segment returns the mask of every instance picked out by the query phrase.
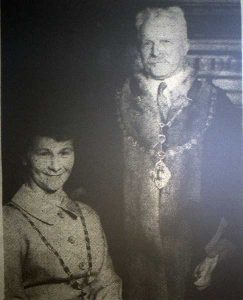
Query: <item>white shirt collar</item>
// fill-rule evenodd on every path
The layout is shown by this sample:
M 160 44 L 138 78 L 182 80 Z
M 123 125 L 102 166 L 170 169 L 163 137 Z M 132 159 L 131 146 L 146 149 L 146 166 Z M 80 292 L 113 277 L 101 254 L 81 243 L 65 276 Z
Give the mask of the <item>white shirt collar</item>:
M 185 71 L 183 70 L 170 77 L 164 80 L 164 82 L 165 82 L 167 86 L 166 90 L 171 91 L 172 91 L 177 87 L 184 81 L 185 77 Z
M 188 73 L 188 71 L 183 69 L 184 70 L 182 70 L 174 75 L 164 80 L 163 80 L 166 84 L 167 86 L 163 93 L 164 95 L 170 103 L 171 93 L 179 86 L 181 85 Z M 148 81 L 148 88 L 154 99 L 157 99 L 158 88 L 162 80 L 156 80 L 152 78 L 149 78 Z M 185 93 L 184 95 L 185 97 L 188 91 L 188 90 L 185 90 Z

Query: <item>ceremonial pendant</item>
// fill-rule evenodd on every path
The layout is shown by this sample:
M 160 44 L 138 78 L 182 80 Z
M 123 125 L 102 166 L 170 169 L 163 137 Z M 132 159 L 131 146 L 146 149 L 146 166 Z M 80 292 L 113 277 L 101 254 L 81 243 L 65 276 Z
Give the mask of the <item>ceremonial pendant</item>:
M 155 166 L 154 170 L 150 172 L 150 175 L 152 180 L 155 184 L 158 189 L 161 189 L 165 187 L 168 183 L 171 177 L 171 172 L 162 160 L 159 160 L 155 165 Z

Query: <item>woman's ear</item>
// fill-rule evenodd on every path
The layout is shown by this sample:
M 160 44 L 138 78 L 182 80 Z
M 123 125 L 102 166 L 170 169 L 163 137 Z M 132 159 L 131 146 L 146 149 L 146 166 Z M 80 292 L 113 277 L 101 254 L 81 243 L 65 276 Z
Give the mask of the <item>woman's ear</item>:
M 22 162 L 22 164 L 25 168 L 27 165 L 27 159 L 23 157 L 21 158 Z
M 30 152 L 28 150 L 27 153 L 22 152 L 20 155 L 20 161 L 21 161 L 23 166 L 26 167 L 29 165 Z

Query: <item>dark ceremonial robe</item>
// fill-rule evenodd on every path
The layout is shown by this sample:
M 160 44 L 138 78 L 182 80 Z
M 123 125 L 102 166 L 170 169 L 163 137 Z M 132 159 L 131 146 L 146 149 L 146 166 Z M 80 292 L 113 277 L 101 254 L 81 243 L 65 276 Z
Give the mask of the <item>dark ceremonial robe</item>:
M 240 121 L 240 112 L 230 102 L 223 91 L 215 87 L 206 81 L 200 81 L 194 78 L 189 74 L 182 83 L 180 89 L 189 84 L 190 88 L 187 97 L 191 100 L 174 121 L 172 125 L 163 132 L 166 136 L 166 151 L 172 150 L 176 155 L 167 155 L 164 161 L 172 175 L 167 185 L 163 189 L 158 189 L 151 178 L 150 174 L 154 169 L 156 160 L 152 150 L 154 145 L 158 143 L 160 131 L 159 126 L 162 121 L 161 112 L 150 92 L 145 78 L 139 73 L 126 82 L 118 96 L 120 116 L 120 123 L 123 131 L 124 171 L 124 215 L 127 258 L 125 266 L 124 283 L 124 299 L 139 300 L 155 299 L 172 300 L 185 299 L 186 287 L 192 278 L 193 268 L 206 256 L 205 247 L 217 230 L 222 216 L 227 220 L 228 226 L 220 238 L 228 240 L 238 248 L 237 242 L 241 217 L 240 196 L 240 134 L 241 130 Z M 183 96 L 178 92 L 176 97 Z M 171 117 L 176 111 L 171 111 Z

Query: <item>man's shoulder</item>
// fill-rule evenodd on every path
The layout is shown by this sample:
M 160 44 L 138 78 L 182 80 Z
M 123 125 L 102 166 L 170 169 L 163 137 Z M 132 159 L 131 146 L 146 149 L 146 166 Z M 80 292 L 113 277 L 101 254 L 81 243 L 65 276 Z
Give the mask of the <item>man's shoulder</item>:
M 201 92 L 206 92 L 211 96 L 213 94 L 218 96 L 221 91 L 221 90 L 214 85 L 211 80 L 205 79 L 206 78 L 195 77 L 195 79 L 192 84 L 191 89 L 193 89 L 197 91 L 198 92 L 203 93 Z
M 219 87 L 215 85 L 212 81 L 212 80 L 201 78 L 196 78 L 196 79 L 193 84 L 194 85 L 198 85 L 201 90 L 206 90 L 212 94 L 213 94 L 213 96 L 217 98 L 221 97 L 223 100 L 221 101 L 227 101 L 225 102 L 229 104 L 231 103 L 229 98 L 228 97 L 226 93 L 226 91 Z
M 131 83 L 132 79 L 131 77 L 127 77 L 120 85 L 117 89 L 116 94 L 116 96 L 118 99 L 128 95 L 131 94 Z
M 229 115 L 234 114 L 238 115 L 240 110 L 238 106 L 232 102 L 227 94 L 227 91 L 217 86 L 210 80 L 206 79 L 197 78 L 194 82 L 192 88 L 193 86 L 196 90 L 198 94 L 203 95 L 210 98 L 215 102 L 215 112 L 218 114 Z
M 136 96 L 146 93 L 146 92 L 148 89 L 149 85 L 148 80 L 144 74 L 142 73 L 133 73 L 135 74 L 131 74 L 128 76 L 126 78 L 122 83 L 119 88 L 118 91 L 121 95 L 128 94 L 126 93 Z

